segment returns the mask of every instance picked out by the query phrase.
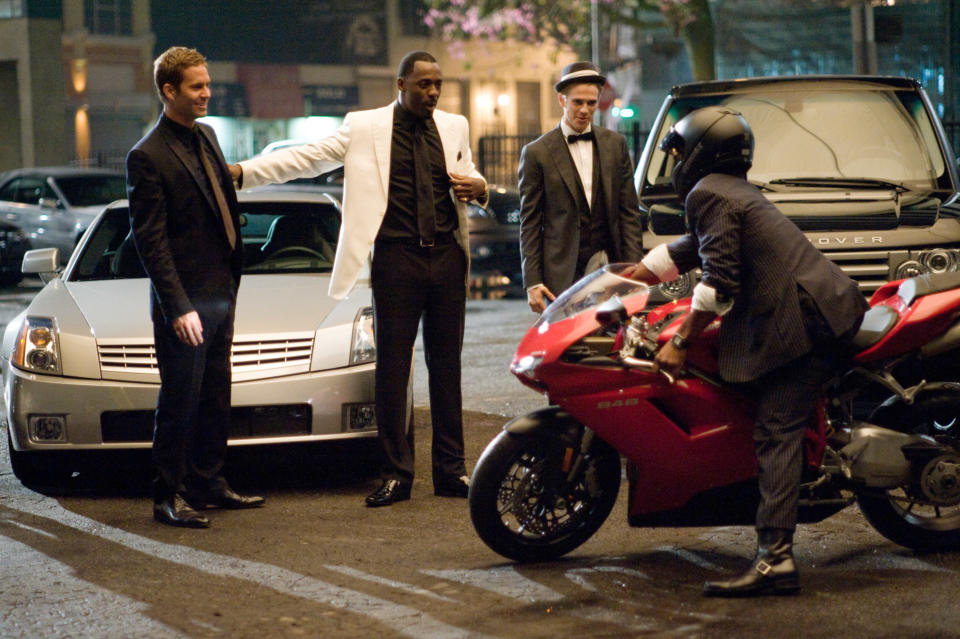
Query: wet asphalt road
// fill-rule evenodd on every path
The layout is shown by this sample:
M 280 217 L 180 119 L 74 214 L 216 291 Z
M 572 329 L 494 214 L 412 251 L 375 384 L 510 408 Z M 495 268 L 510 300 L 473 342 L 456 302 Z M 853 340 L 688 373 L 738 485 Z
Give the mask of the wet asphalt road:
M 297 446 L 235 450 L 229 466 L 235 486 L 268 496 L 265 509 L 211 513 L 213 528 L 201 532 L 154 525 L 149 514 L 149 471 L 144 454 L 110 458 L 67 491 L 42 493 L 23 487 L 11 474 L 4 440 L 0 445 L 0 637 L 415 637 L 419 639 L 470 637 L 959 637 L 960 554 L 917 555 L 876 535 L 853 507 L 817 525 L 801 526 L 796 542 L 804 589 L 798 597 L 740 601 L 703 599 L 698 592 L 703 580 L 733 575 L 753 553 L 753 532 L 747 528 L 628 529 L 624 488 L 609 520 L 593 538 L 561 561 L 522 565 L 510 563 L 486 548 L 473 532 L 464 500 L 433 497 L 429 484 L 429 421 L 422 356 L 418 347 L 416 372 L 417 477 L 412 500 L 383 509 L 365 509 L 362 498 L 377 485 L 375 472 L 362 447 Z M 505 370 L 519 335 L 534 319 L 521 300 L 475 300 L 468 304 L 463 383 L 469 468 L 509 416 L 544 406 L 544 400 L 512 379 Z M 27 290 L 0 296 L 0 313 L 6 313 L 31 295 Z

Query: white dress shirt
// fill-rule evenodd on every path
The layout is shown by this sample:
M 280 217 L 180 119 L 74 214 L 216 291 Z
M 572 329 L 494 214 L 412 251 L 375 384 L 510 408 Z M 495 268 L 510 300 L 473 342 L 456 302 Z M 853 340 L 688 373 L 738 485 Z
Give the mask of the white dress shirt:
M 579 176 L 587 201 L 588 207 L 592 208 L 593 150 L 594 146 L 591 140 L 580 140 L 568 144 L 568 149 Z M 561 121 L 560 127 L 565 139 L 569 135 L 579 134 L 564 121 Z M 588 124 L 585 130 L 578 133 L 586 133 L 591 132 L 593 126 Z

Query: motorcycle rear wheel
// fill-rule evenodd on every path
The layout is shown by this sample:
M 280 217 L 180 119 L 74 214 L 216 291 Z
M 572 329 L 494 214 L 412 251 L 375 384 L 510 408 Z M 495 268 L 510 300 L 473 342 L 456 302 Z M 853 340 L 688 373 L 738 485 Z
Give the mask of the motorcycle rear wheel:
M 857 495 L 858 507 L 871 525 L 886 538 L 900 545 L 919 551 L 936 551 L 960 549 L 960 504 L 957 500 L 938 504 L 926 499 L 917 485 L 906 485 L 893 490 L 864 492 Z M 960 384 L 946 383 L 940 387 L 921 394 L 912 405 L 897 403 L 879 408 L 870 419 L 873 423 L 903 432 L 945 436 L 956 441 L 960 427 Z
M 598 437 L 593 439 L 588 457 L 574 481 L 556 486 L 545 486 L 544 481 L 548 463 L 560 462 L 550 458 L 550 451 L 556 449 L 553 432 L 519 435 L 503 432 L 489 444 L 475 470 L 471 483 L 469 499 L 472 522 L 481 539 L 494 551 L 510 559 L 526 562 L 551 560 L 566 554 L 579 546 L 595 533 L 607 518 L 616 500 L 621 478 L 620 454 Z

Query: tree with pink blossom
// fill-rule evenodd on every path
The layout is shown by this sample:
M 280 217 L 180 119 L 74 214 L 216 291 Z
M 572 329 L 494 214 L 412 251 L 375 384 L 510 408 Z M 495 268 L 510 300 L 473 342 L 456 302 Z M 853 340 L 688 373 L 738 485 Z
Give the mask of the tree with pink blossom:
M 469 40 L 490 41 L 511 41 L 538 45 L 546 43 L 572 50 L 582 57 L 591 57 L 591 13 L 594 3 L 600 20 L 606 25 L 625 25 L 641 30 L 666 25 L 685 42 L 695 80 L 705 80 L 714 78 L 714 48 L 713 27 L 708 0 L 480 0 L 424 0 L 427 8 L 425 23 L 449 43 L 462 47 L 462 42 Z M 658 13 L 659 17 L 651 21 L 652 12 Z

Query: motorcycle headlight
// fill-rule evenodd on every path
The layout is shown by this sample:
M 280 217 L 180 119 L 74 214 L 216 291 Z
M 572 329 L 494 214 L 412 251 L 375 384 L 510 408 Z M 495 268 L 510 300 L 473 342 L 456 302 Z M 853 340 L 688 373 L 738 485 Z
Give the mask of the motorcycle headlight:
M 544 358 L 543 353 L 533 353 L 535 354 L 525 356 L 520 359 L 514 364 L 511 365 L 511 371 L 516 375 L 522 375 L 531 379 L 535 378 L 536 370 L 542 362 Z
M 20 369 L 47 374 L 61 374 L 61 363 L 56 323 L 53 318 L 27 317 L 21 325 L 11 363 Z
M 352 343 L 349 365 L 365 364 L 376 360 L 376 351 L 373 324 L 373 311 L 370 306 L 361 310 L 354 321 Z

